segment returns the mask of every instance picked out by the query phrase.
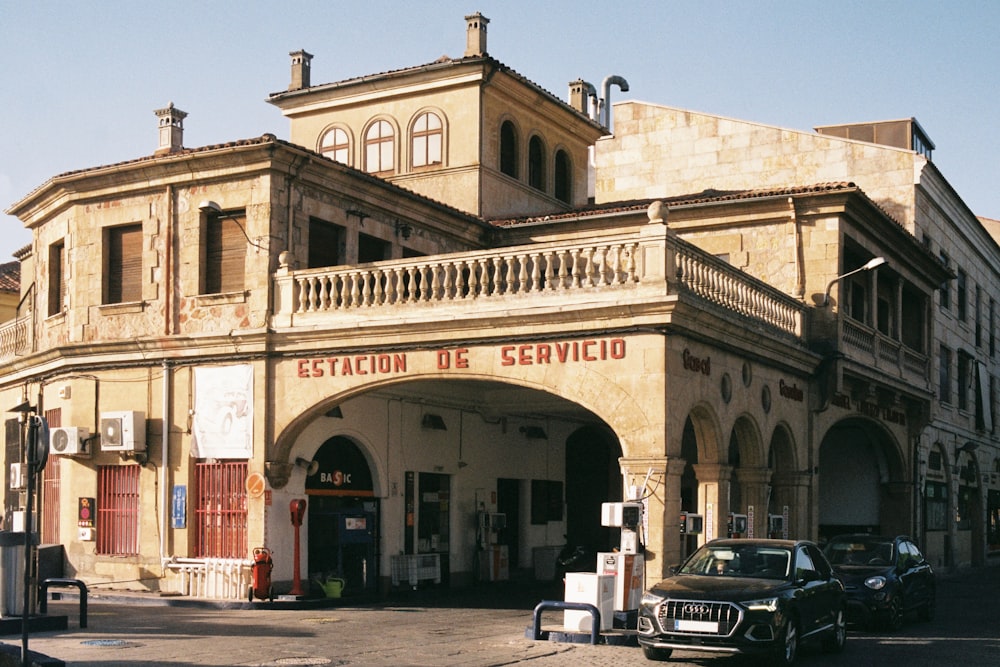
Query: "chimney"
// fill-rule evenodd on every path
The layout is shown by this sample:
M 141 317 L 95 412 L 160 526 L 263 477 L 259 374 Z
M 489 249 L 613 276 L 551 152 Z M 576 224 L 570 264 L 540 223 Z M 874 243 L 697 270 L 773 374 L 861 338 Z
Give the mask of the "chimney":
M 291 81 L 288 90 L 299 90 L 305 88 L 309 88 L 311 84 L 310 79 L 311 60 L 313 55 L 303 50 L 290 52 L 291 59 Z
M 478 13 L 465 17 L 467 24 L 467 44 L 464 57 L 478 57 L 487 55 L 487 26 L 489 19 Z
M 171 101 L 166 108 L 154 110 L 158 118 L 159 145 L 154 155 L 162 155 L 180 151 L 183 147 L 183 120 L 188 114 L 176 108 Z
M 592 84 L 581 79 L 569 83 L 569 105 L 580 113 L 588 117 L 592 117 L 591 108 L 591 101 L 596 102 L 596 89 Z

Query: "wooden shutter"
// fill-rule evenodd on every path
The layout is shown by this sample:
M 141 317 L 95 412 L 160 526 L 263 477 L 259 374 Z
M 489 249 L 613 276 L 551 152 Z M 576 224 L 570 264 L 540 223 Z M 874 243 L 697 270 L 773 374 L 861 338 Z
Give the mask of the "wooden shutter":
M 107 303 L 137 302 L 142 300 L 142 229 L 141 224 L 110 228 L 108 235 L 108 294 Z
M 212 217 L 207 221 L 206 240 L 205 293 L 212 294 L 243 291 L 245 286 L 245 270 L 247 239 L 242 227 L 245 223 L 245 217 L 228 216 L 222 217 Z

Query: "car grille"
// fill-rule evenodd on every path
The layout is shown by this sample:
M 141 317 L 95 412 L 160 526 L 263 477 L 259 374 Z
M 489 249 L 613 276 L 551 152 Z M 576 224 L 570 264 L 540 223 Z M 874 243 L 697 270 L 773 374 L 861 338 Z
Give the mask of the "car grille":
M 689 634 L 705 634 L 704 632 L 675 630 L 675 621 L 689 621 L 712 622 L 718 623 L 718 630 L 715 634 L 719 636 L 728 636 L 734 631 L 741 619 L 742 614 L 740 609 L 732 603 L 683 600 L 666 600 L 661 605 L 659 612 L 659 619 L 662 627 L 669 632 L 673 632 Z

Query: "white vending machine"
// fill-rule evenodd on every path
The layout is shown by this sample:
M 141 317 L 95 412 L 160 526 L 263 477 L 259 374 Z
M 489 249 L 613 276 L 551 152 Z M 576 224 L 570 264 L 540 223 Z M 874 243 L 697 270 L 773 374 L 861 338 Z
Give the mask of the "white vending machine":
M 644 556 L 640 554 L 634 554 L 615 552 L 600 552 L 598 556 L 598 574 L 614 576 L 614 611 L 628 611 L 638 609 L 643 590 L 644 564 Z

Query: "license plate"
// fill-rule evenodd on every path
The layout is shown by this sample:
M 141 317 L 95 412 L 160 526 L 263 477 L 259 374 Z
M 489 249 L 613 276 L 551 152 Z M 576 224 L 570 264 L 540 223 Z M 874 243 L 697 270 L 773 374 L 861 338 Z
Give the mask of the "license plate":
M 674 629 L 676 631 L 707 633 L 718 633 L 718 622 L 713 622 L 686 620 L 675 620 Z

